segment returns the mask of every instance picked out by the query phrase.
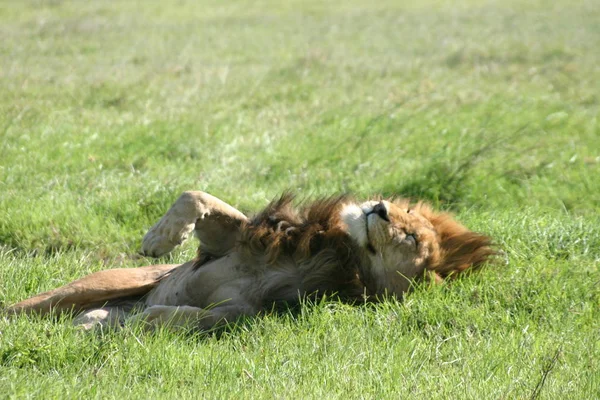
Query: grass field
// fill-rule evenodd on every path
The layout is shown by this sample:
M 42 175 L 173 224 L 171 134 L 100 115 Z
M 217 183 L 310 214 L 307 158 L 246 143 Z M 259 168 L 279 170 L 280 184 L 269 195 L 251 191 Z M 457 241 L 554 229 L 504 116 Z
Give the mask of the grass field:
M 424 199 L 453 212 L 470 228 L 490 234 L 502 250 L 498 264 L 474 276 L 444 286 L 418 289 L 402 303 L 387 302 L 374 307 L 350 307 L 330 301 L 303 307 L 300 312 L 249 319 L 221 336 L 167 332 L 145 333 L 127 328 L 117 332 L 82 333 L 67 321 L 28 317 L 0 320 L 0 398 L 250 398 L 595 399 L 600 397 L 600 46 L 599 1 L 360 1 L 328 2 L 306 1 L 64 1 L 2 0 L 0 6 L 0 304 L 9 304 L 101 268 L 141 266 L 155 261 L 137 256 L 143 234 L 184 190 L 197 189 L 210 192 L 245 210 L 255 210 L 286 188 L 308 198 L 341 192 L 398 194 Z M 162 261 L 179 262 L 194 256 L 191 242 Z

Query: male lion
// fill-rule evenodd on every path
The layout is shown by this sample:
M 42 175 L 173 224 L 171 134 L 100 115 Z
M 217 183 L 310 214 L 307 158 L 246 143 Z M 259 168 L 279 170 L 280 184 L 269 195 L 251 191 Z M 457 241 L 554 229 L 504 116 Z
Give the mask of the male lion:
M 435 212 L 423 203 L 411 204 L 405 199 L 371 200 L 359 204 L 347 195 L 318 200 L 299 208 L 292 206 L 293 195 L 284 194 L 251 219 L 233 207 L 206 193 L 194 191 L 183 194 L 143 238 L 142 253 L 155 257 L 165 254 L 181 243 L 194 231 L 200 242 L 197 258 L 182 265 L 156 265 L 138 268 L 100 271 L 52 291 L 41 294 L 10 307 L 11 313 L 76 310 L 81 313 L 74 322 L 87 328 L 99 324 L 121 323 L 136 305 L 141 311 L 133 316 L 153 326 L 161 324 L 206 329 L 244 315 L 254 315 L 277 302 L 295 303 L 302 297 L 331 293 L 347 300 L 377 300 L 387 296 L 401 297 L 417 279 L 442 280 L 481 265 L 493 253 L 488 237 L 468 230 L 446 214 Z

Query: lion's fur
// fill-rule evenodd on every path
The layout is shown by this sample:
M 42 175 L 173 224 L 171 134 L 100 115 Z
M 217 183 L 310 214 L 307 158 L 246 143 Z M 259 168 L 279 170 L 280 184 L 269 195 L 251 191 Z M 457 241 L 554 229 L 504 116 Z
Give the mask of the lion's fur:
M 246 268 L 251 268 L 254 274 L 262 273 L 262 269 L 278 270 L 283 265 L 293 265 L 296 273 L 292 275 L 302 282 L 297 284 L 303 294 L 334 293 L 347 300 L 377 294 L 371 289 L 369 271 L 370 260 L 362 255 L 356 244 L 348 235 L 340 214 L 341 206 L 354 200 L 346 195 L 324 198 L 308 203 L 294 204 L 295 196 L 288 191 L 270 203 L 252 218 L 241 225 L 235 250 L 241 254 Z M 494 253 L 489 237 L 468 230 L 449 214 L 436 212 L 428 205 L 422 202 L 414 204 L 405 199 L 391 199 L 399 207 L 417 211 L 430 221 L 436 231 L 440 243 L 439 250 L 433 251 L 424 268 L 435 275 L 438 281 L 451 277 L 455 277 L 469 268 L 478 268 Z M 200 246 L 194 268 L 198 268 L 212 258 L 204 255 Z M 269 300 L 277 300 L 279 296 L 270 294 L 265 297 Z M 274 287 L 273 292 L 282 293 L 283 289 Z
M 420 202 L 412 207 L 429 220 L 434 227 L 438 235 L 441 246 L 439 257 L 427 268 L 443 278 L 457 277 L 459 274 L 468 270 L 472 271 L 478 269 L 496 253 L 491 240 L 488 236 L 475 232 L 471 231 L 461 224 L 460 225 L 450 213 L 436 212 L 427 204 Z
M 267 305 L 280 301 L 292 302 L 304 296 L 334 293 L 344 299 L 379 299 L 384 294 L 400 296 L 410 288 L 412 281 L 428 277 L 440 281 L 480 266 L 494 253 L 489 237 L 468 230 L 450 215 L 433 211 L 429 205 L 422 203 L 411 204 L 407 199 L 373 200 L 358 205 L 350 196 L 336 196 L 298 205 L 294 205 L 294 195 L 286 192 L 250 219 L 219 199 L 202 192 L 186 192 L 144 238 L 144 251 L 151 254 L 168 252 L 194 229 L 201 242 L 196 259 L 173 270 L 150 290 L 144 300 L 147 310 L 143 313 L 145 319 L 157 322 L 172 320 L 182 324 L 202 320 L 201 327 L 210 327 L 220 320 L 257 313 Z M 68 285 L 55 291 L 68 293 Z M 36 309 L 30 298 L 27 309 Z M 376 208 L 381 215 L 373 216 Z M 365 233 L 369 243 L 363 243 Z
M 300 281 L 301 292 L 309 294 L 315 293 L 334 292 L 344 297 L 355 297 L 361 295 L 363 291 L 357 277 L 362 260 L 356 245 L 347 235 L 339 216 L 339 210 L 349 197 L 344 196 L 332 197 L 315 201 L 302 207 L 293 206 L 294 196 L 288 192 L 269 204 L 269 205 L 248 222 L 242 225 L 237 248 L 248 265 L 263 266 L 267 268 L 276 269 L 282 265 L 295 265 Z

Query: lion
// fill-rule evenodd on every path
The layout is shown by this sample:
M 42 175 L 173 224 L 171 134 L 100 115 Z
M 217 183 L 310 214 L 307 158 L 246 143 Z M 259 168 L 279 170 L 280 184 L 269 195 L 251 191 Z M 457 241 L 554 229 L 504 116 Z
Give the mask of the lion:
M 440 282 L 482 266 L 494 252 L 490 237 L 469 230 L 447 213 L 435 212 L 426 202 L 413 203 L 401 198 L 377 198 L 360 202 L 346 195 L 325 198 L 296 206 L 292 193 L 284 193 L 251 218 L 218 198 L 202 191 L 189 191 L 182 194 L 159 221 L 145 235 L 142 242 L 142 254 L 156 258 L 168 253 L 194 233 L 200 242 L 196 258 L 181 265 L 152 265 L 143 267 L 99 271 L 59 288 L 33 297 L 7 308 L 11 314 L 77 312 L 74 323 L 87 329 L 100 325 L 120 326 L 126 320 L 139 320 L 151 328 L 163 325 L 208 330 L 244 316 L 254 316 L 278 303 L 294 304 L 304 298 L 334 295 L 345 301 L 379 301 L 388 297 L 402 298 L 417 282 L 424 280 Z

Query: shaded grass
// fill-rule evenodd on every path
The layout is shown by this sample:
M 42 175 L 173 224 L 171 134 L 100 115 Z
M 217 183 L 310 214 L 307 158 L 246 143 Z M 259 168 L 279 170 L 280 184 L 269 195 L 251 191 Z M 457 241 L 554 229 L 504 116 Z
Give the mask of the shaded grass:
M 81 334 L 67 322 L 29 317 L 0 321 L 0 392 L 14 398 L 150 397 L 453 398 L 596 398 L 600 392 L 598 325 L 600 242 L 600 132 L 598 122 L 600 10 L 594 2 L 488 1 L 365 2 L 357 0 L 334 4 L 309 1 L 281 3 L 262 1 L 152 3 L 148 2 L 7 1 L 0 4 L 0 218 L 0 302 L 7 304 L 97 270 L 155 262 L 136 255 L 143 235 L 184 189 L 206 190 L 245 210 L 255 210 L 286 188 L 308 197 L 351 191 L 361 197 L 381 193 L 423 198 L 453 212 L 469 227 L 490 234 L 502 249 L 501 264 L 447 286 L 417 289 L 405 302 L 351 308 L 334 302 L 303 306 L 298 313 L 275 313 L 244 322 L 219 336 L 164 332 L 146 334 L 128 326 L 124 331 Z M 193 243 L 161 261 L 182 262 L 193 256 Z

